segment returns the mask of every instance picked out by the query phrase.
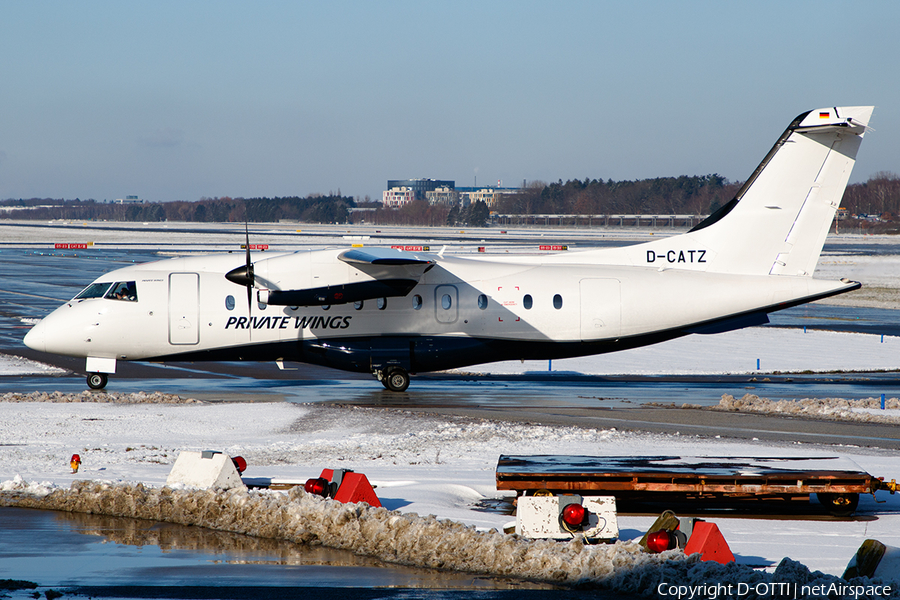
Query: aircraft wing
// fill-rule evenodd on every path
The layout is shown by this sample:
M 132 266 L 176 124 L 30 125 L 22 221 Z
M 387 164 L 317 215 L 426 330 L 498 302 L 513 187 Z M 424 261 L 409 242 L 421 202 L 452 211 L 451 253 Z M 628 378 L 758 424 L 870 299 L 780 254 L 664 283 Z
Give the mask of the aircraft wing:
M 418 283 L 422 276 L 436 264 L 436 260 L 429 255 L 423 255 L 385 248 L 356 248 L 340 253 L 336 258 L 366 274 L 370 279 L 301 290 L 268 290 L 268 305 L 309 306 L 339 304 L 386 297 L 406 296 Z
M 422 258 L 417 254 L 393 249 L 381 248 L 357 248 L 345 251 L 338 255 L 338 259 L 376 278 L 414 277 L 417 281 L 422 275 L 433 267 L 436 262 L 432 257 Z

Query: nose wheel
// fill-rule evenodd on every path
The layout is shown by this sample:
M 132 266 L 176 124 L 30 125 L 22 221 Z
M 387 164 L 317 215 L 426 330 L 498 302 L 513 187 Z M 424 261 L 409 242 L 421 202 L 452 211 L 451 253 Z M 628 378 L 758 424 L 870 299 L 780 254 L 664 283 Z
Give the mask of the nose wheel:
M 95 390 L 99 390 L 105 388 L 108 382 L 108 375 L 105 373 L 92 373 L 87 375 L 87 383 L 88 387 Z
M 406 390 L 410 383 L 410 377 L 408 373 L 405 369 L 399 367 L 395 367 L 385 371 L 381 375 L 380 380 L 386 389 L 395 392 L 402 392 Z

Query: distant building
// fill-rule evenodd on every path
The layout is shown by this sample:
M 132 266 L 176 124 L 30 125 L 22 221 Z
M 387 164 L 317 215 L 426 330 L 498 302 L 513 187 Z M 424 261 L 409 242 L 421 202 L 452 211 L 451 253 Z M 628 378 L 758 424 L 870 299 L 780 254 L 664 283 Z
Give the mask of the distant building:
M 385 208 L 398 208 L 414 200 L 415 198 L 415 193 L 412 189 L 405 187 L 393 187 L 383 192 L 383 198 L 382 203 Z
M 475 187 L 455 188 L 455 181 L 447 180 L 423 179 L 408 179 L 406 180 L 388 180 L 388 189 L 383 192 L 383 207 L 388 208 L 398 208 L 403 205 L 414 200 L 425 200 L 434 205 L 440 204 L 465 208 L 474 202 L 483 201 L 488 207 L 492 207 L 501 194 L 512 194 L 521 192 L 520 188 L 509 188 L 497 186 L 479 188 Z
M 456 206 L 459 202 L 459 192 L 451 187 L 443 186 L 431 191 L 426 192 L 426 198 L 429 203 L 433 205 L 439 204 L 443 204 L 451 206 Z
M 416 200 L 426 200 L 426 193 L 441 187 L 446 187 L 450 189 L 455 189 L 455 181 L 449 180 L 421 179 L 407 179 L 403 180 L 387 180 L 387 189 L 390 190 L 397 188 L 406 188 L 412 191 Z
M 116 199 L 113 203 L 120 204 L 143 204 L 144 200 L 140 199 L 137 195 L 129 195 L 122 199 Z
M 506 195 L 519 193 L 523 190 L 519 188 L 495 187 L 478 188 L 459 188 L 458 190 L 461 206 L 466 207 L 472 203 L 482 201 L 490 208 L 492 208 L 501 195 Z

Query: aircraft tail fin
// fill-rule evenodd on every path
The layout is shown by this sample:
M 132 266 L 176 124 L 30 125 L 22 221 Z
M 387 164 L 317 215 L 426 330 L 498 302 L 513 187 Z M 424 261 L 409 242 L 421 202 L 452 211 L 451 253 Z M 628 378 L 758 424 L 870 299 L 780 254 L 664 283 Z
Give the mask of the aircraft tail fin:
M 711 272 L 811 276 L 814 270 L 836 211 L 841 200 L 874 107 L 829 107 L 804 113 L 794 119 L 738 193 L 735 198 L 683 236 L 679 245 L 703 254 L 704 270 Z M 648 263 L 653 252 L 647 250 Z M 671 248 L 674 239 L 665 246 Z

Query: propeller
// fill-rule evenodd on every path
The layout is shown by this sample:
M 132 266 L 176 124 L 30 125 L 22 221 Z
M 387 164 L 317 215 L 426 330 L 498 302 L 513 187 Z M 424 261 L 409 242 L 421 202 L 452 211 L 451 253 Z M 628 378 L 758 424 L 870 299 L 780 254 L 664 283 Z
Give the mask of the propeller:
M 245 265 L 235 268 L 225 274 L 226 279 L 238 285 L 245 286 L 247 291 L 248 305 L 248 314 L 252 312 L 252 291 L 255 284 L 254 266 L 251 260 L 249 238 L 249 232 L 247 223 L 245 221 L 245 233 L 246 241 L 245 245 L 246 251 L 246 260 Z

